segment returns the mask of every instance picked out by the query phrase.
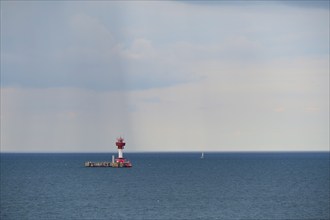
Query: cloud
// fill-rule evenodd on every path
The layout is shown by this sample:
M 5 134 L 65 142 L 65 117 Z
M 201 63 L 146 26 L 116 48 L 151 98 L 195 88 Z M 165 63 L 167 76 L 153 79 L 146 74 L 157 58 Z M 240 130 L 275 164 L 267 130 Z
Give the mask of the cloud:
M 142 38 L 132 39 L 131 44 L 125 45 L 114 37 L 113 32 L 103 23 L 97 18 L 82 13 L 70 16 L 59 34 L 63 34 L 65 44 L 57 44 L 49 46 L 42 40 L 43 36 L 36 35 L 35 38 L 42 50 L 35 52 L 35 49 L 31 47 L 21 53 L 13 52 L 11 47 L 2 51 L 2 58 L 3 86 L 18 86 L 30 88 L 53 88 L 66 87 L 85 88 L 95 90 L 103 90 L 144 89 L 162 86 L 169 86 L 190 80 L 187 73 L 183 76 L 175 70 L 175 66 L 161 67 L 162 62 L 162 58 L 157 55 L 156 49 L 148 39 Z M 26 51 L 34 51 L 30 56 Z M 68 32 L 61 32 L 66 29 Z
M 91 46 L 96 46 L 92 43 L 98 44 L 96 43 L 103 43 L 101 44 L 108 43 L 110 47 L 112 45 L 114 41 L 113 37 L 111 33 L 101 21 L 95 17 L 90 16 L 85 14 L 74 14 L 70 19 L 70 26 L 75 30 L 76 30 L 78 40 L 82 40 L 83 42 L 81 43 L 85 43 L 92 44 Z M 99 39 L 96 41 L 94 40 Z M 106 45 L 101 45 L 104 46 Z
M 130 59 L 138 59 L 136 60 L 143 59 L 149 59 L 153 60 L 156 54 L 156 52 L 151 43 L 151 42 L 146 39 L 141 38 L 139 39 L 135 39 L 133 42 L 131 47 L 126 50 L 122 51 L 123 55 L 124 56 Z
M 41 152 L 46 151 L 110 151 L 115 149 L 112 146 L 116 137 L 121 134 L 130 135 L 130 119 L 128 115 L 127 97 L 123 93 L 111 92 L 99 93 L 89 90 L 62 88 L 43 89 L 9 88 L 1 88 L 1 151 L 37 151 Z
M 318 20 L 326 17 L 327 13 L 310 12 L 311 19 L 306 20 L 306 11 L 297 9 L 294 17 L 290 12 L 290 8 L 282 7 L 280 13 L 264 4 L 254 7 L 243 8 L 238 6 L 226 8 L 218 7 L 203 7 L 173 2 L 155 4 L 142 4 L 112 3 L 92 4 L 87 3 L 80 5 L 62 3 L 56 6 L 57 15 L 52 13 L 56 19 L 45 16 L 43 23 L 35 22 L 48 8 L 47 4 L 35 3 L 29 4 L 24 13 L 29 19 L 22 19 L 19 13 L 8 13 L 19 9 L 16 4 L 4 3 L 4 27 L 2 37 L 6 43 L 2 48 L 2 62 L 3 86 L 15 86 L 47 88 L 52 87 L 68 87 L 85 88 L 97 90 L 144 89 L 173 85 L 199 80 L 203 73 L 193 75 L 191 70 L 196 68 L 196 63 L 203 61 L 213 61 L 217 62 L 225 60 L 240 63 L 273 59 L 284 56 L 294 56 L 301 53 L 302 48 L 310 48 L 308 52 L 316 53 L 315 48 L 326 48 L 327 38 L 322 35 L 325 25 Z M 116 16 L 106 14 L 104 9 L 99 14 L 95 13 L 99 6 L 112 12 L 117 11 Z M 128 35 L 124 33 L 127 29 L 134 30 Z M 236 18 L 235 13 L 240 13 L 240 19 Z M 26 26 L 34 27 L 31 32 Z M 25 47 L 18 47 L 14 45 L 21 45 Z M 27 45 L 23 42 L 32 42 Z M 166 12 L 171 11 L 171 16 Z M 118 29 L 118 24 L 123 25 Z M 281 22 L 287 18 L 285 23 Z
M 1 145 L 5 151 L 109 151 L 117 135 L 124 135 L 130 144 L 130 150 L 276 150 L 327 149 L 328 143 L 329 36 L 327 32 L 329 25 L 329 11 L 318 8 L 295 7 L 276 3 L 250 3 L 212 6 L 206 2 L 204 6 L 190 2 L 72 2 L 3 2 L 2 9 L 4 16 L 2 20 L 1 43 Z
M 320 0 L 314 1 L 292 1 L 280 0 L 282 1 L 278 1 L 282 4 L 294 7 L 312 8 L 319 8 L 323 9 L 328 10 L 330 9 L 329 6 L 329 1 Z
M 294 7 L 311 8 L 319 8 L 327 10 L 329 10 L 329 1 L 323 0 L 309 1 L 305 1 L 285 0 L 275 0 L 277 1 L 266 2 L 266 4 L 270 4 L 273 6 L 277 6 L 281 5 Z M 250 1 L 244 2 L 238 2 L 232 1 L 234 2 L 228 1 L 178 1 L 180 2 L 188 4 L 195 4 L 199 6 L 219 6 L 223 7 L 238 6 L 238 5 L 242 7 L 243 6 L 247 7 L 256 6 L 255 2 L 248 2 Z M 258 5 L 265 5 L 265 2 L 258 2 Z

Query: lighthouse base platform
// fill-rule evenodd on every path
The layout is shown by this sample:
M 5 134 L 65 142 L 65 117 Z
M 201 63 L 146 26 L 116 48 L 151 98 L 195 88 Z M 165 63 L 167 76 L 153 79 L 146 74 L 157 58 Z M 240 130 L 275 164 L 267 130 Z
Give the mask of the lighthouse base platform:
M 132 164 L 128 161 L 122 161 L 110 162 L 104 161 L 106 162 L 94 162 L 89 161 L 85 162 L 85 167 L 104 167 L 121 168 L 131 168 L 132 166 Z

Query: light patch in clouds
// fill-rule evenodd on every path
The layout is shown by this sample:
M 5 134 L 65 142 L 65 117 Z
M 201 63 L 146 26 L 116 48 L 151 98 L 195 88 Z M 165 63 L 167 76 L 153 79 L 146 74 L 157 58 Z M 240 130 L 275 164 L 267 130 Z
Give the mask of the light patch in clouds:
M 276 112 L 284 112 L 285 110 L 285 108 L 283 107 L 278 107 L 273 110 Z
M 306 111 L 309 112 L 316 112 L 320 111 L 320 108 L 318 107 L 310 107 L 306 108 Z

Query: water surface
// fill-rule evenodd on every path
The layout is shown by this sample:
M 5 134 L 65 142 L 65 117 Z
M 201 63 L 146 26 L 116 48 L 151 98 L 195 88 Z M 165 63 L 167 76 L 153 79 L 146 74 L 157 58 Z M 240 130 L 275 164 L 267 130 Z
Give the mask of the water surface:
M 124 155 L 132 161 L 133 165 L 132 169 L 98 168 L 84 168 L 84 161 L 111 161 L 111 154 L 15 154 L 1 153 L 1 219 L 185 219 L 329 219 L 329 153 L 205 153 L 205 158 L 200 160 L 200 154 L 194 153 L 133 153 Z

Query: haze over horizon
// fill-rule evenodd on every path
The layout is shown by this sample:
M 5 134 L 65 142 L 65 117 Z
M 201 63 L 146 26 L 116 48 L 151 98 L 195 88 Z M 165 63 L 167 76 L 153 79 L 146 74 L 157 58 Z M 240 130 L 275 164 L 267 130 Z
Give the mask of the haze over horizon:
M 151 1 L 1 1 L 1 152 L 114 152 L 116 137 L 123 136 L 127 144 L 124 152 L 164 151 L 329 151 L 329 1 L 251 1 L 247 2 Z

